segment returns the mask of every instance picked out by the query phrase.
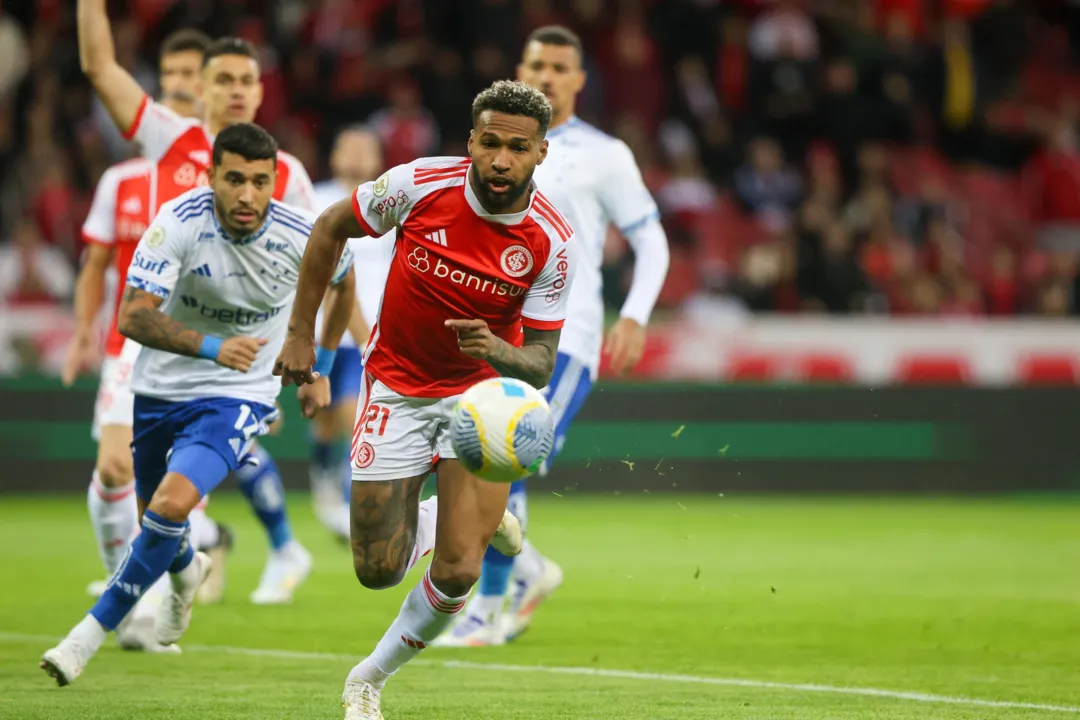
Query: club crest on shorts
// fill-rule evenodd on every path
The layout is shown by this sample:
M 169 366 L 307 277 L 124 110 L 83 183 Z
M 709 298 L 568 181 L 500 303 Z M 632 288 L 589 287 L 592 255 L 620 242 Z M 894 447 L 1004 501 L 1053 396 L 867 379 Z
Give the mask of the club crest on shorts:
M 388 173 L 384 173 L 375 181 L 372 189 L 373 193 L 376 197 L 381 197 L 385 196 L 388 190 L 389 178 Z
M 512 245 L 504 250 L 500 259 L 500 264 L 503 271 L 510 277 L 520 277 L 528 273 L 533 268 L 533 259 L 531 254 L 527 248 L 521 245 Z
M 360 444 L 357 448 L 354 459 L 355 467 L 361 469 L 369 467 L 375 461 L 375 451 L 372 445 L 365 441 Z

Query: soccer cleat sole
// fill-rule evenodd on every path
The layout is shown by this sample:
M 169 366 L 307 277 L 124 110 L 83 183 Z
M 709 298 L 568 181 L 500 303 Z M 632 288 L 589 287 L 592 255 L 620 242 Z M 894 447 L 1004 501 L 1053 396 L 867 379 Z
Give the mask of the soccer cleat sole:
M 77 676 L 69 678 L 57 664 L 46 655 L 41 660 L 39 666 L 50 677 L 55 680 L 58 686 L 63 687 L 70 685 Z

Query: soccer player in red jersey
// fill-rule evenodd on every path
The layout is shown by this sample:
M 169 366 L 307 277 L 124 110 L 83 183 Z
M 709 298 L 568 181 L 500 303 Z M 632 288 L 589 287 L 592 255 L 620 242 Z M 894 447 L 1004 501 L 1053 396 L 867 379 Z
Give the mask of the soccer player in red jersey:
M 479 576 L 482 559 L 505 514 L 508 485 L 485 482 L 470 474 L 455 458 L 448 432 L 456 397 L 478 381 L 502 375 L 521 379 L 540 389 L 552 375 L 574 265 L 569 224 L 532 182 L 533 171 L 546 157 L 551 105 L 541 92 L 520 82 L 500 81 L 475 97 L 468 158 L 427 158 L 396 167 L 322 213 L 313 230 L 304 256 L 288 335 L 275 368 L 285 384 L 313 382 L 315 317 L 336 261 L 348 238 L 378 237 L 397 227 L 396 245 L 380 311 L 365 352 L 363 389 L 353 437 L 352 546 L 355 572 L 362 585 L 375 589 L 397 585 L 411 566 L 434 545 L 435 555 L 427 573 L 406 599 L 399 614 L 372 654 L 349 673 L 343 697 L 347 720 L 381 720 L 380 695 L 386 680 L 449 626 Z M 437 518 L 418 511 L 419 494 L 431 469 L 437 473 L 439 496 Z
M 143 157 L 158 165 L 158 179 L 154 194 L 154 212 L 162 204 L 199 185 L 205 185 L 214 135 L 231 124 L 253 122 L 262 100 L 262 90 L 256 52 L 251 44 L 237 38 L 221 38 L 211 43 L 205 53 L 199 79 L 199 98 L 204 106 L 204 120 L 182 117 L 151 98 L 116 60 L 105 0 L 78 0 L 77 15 L 80 61 L 83 69 L 114 121 L 125 137 L 139 143 Z M 274 199 L 309 210 L 315 211 L 311 181 L 302 165 L 294 156 L 280 151 Z

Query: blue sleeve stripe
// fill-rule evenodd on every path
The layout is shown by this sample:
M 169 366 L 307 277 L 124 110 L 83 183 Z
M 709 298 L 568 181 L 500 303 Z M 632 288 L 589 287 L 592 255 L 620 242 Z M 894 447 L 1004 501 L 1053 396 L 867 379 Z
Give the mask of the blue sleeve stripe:
M 274 221 L 279 224 L 302 234 L 306 237 L 310 235 L 312 231 L 312 228 L 308 226 L 304 226 L 296 224 L 290 221 L 287 221 L 280 217 L 274 216 Z
M 311 221 L 304 217 L 294 212 L 285 209 L 285 207 L 276 203 L 271 208 L 271 212 L 276 215 L 293 221 L 303 225 L 314 225 Z
M 652 222 L 660 220 L 660 215 L 659 211 L 654 211 L 639 220 L 624 227 L 619 228 L 620 233 L 626 236 Z
M 174 213 L 179 214 L 189 208 L 193 205 L 211 198 L 211 191 L 204 191 L 182 202 L 175 206 Z
M 213 208 L 213 204 L 212 199 L 208 198 L 204 203 L 187 207 L 181 212 L 176 213 L 177 218 L 183 223 L 196 217 L 200 217 Z
M 171 290 L 164 287 L 138 277 L 129 276 L 126 283 L 127 285 L 165 299 L 169 297 Z

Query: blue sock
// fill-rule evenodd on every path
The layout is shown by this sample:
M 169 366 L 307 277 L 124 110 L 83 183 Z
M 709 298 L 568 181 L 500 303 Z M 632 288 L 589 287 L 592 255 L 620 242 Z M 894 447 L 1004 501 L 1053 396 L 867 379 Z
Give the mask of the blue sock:
M 483 596 L 502 596 L 506 594 L 515 558 L 505 556 L 489 546 L 486 551 L 483 561 L 481 576 L 479 582 L 479 594 Z M 515 515 L 525 526 L 525 483 L 521 481 L 512 484 L 507 506 L 511 513 Z
M 238 485 L 267 533 L 272 549 L 277 550 L 292 540 L 293 535 L 286 510 L 283 486 L 278 468 L 274 460 L 261 445 L 256 445 L 250 454 L 259 461 L 257 465 L 246 464 L 237 471 Z
M 105 592 L 89 612 L 106 629 L 111 631 L 116 628 L 140 598 L 166 571 L 178 572 L 187 566 L 194 557 L 194 552 L 188 539 L 187 522 L 178 523 L 165 519 L 148 510 L 144 514 L 141 533 L 134 540 L 127 556 L 111 579 Z
M 336 438 L 331 441 L 323 441 L 312 438 L 310 458 L 320 477 L 330 477 L 337 473 L 341 474 L 342 481 L 341 486 L 343 497 L 346 503 L 350 502 L 351 482 L 351 469 L 348 457 L 349 447 L 349 441 L 344 438 Z

